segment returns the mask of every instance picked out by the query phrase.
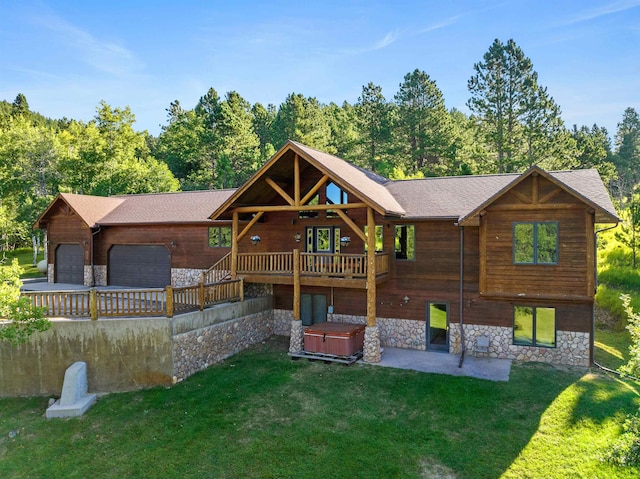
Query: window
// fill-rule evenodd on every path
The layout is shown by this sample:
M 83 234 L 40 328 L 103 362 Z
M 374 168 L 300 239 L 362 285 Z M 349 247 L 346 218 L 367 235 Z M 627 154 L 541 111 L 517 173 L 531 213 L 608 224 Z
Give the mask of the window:
M 395 225 L 395 255 L 396 259 L 411 260 L 415 260 L 415 229 L 414 225 Z
M 326 187 L 326 205 L 339 204 L 348 204 L 348 197 L 347 192 L 344 191 L 331 181 Z M 326 217 L 331 218 L 336 217 L 339 215 L 333 210 L 326 210 Z
M 231 226 L 221 226 L 219 227 L 209 227 L 209 247 L 231 247 Z
M 558 260 L 558 223 L 552 222 L 533 222 L 529 223 L 513 223 L 513 261 L 517 264 L 557 264 Z
M 384 247 L 383 238 L 383 225 L 375 225 L 375 252 L 382 252 Z M 364 225 L 364 231 L 365 235 L 368 235 L 368 225 Z M 364 250 L 366 253 L 367 249 L 367 244 L 365 241 L 364 246 Z
M 513 344 L 517 345 L 550 347 L 556 347 L 555 308 L 545 307 L 515 306 L 514 311 L 513 336 Z
M 298 216 L 300 218 L 314 218 L 318 216 L 318 211 L 316 210 L 309 210 L 305 211 L 299 211 Z M 319 195 L 317 194 L 311 198 L 307 203 L 309 205 L 318 205 L 319 203 Z

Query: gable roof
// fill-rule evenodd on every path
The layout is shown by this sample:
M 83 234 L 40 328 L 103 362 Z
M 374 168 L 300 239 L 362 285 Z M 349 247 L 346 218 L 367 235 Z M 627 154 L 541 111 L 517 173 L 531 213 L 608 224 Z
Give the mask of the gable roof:
M 524 173 L 466 176 L 437 177 L 409 180 L 390 181 L 386 187 L 398 200 L 406 212 L 406 218 L 423 219 L 450 218 L 462 223 L 486 207 L 497 198 L 535 172 L 543 176 L 589 205 L 596 211 L 596 222 L 602 223 L 619 222 L 616 211 L 596 169 L 547 172 L 536 166 Z
M 542 176 L 593 208 L 595 212 L 595 221 L 603 223 L 617 223 L 619 219 L 598 172 L 594 170 L 581 170 L 548 172 L 535 165 L 522 174 L 516 174 L 509 183 L 480 203 L 474 206 L 470 205 L 469 210 L 461 213 L 459 223 L 463 224 L 468 219 L 477 214 L 502 195 L 534 174 Z
M 41 227 L 53 207 L 61 201 L 68 205 L 88 227 L 135 224 L 165 224 L 210 222 L 212 218 L 217 218 L 233 204 L 242 200 L 255 183 L 286 155 L 297 154 L 312 167 L 327 175 L 342 188 L 360 198 L 384 216 L 408 219 L 451 219 L 463 224 L 509 190 L 536 172 L 595 210 L 595 220 L 599 223 L 617 223 L 619 218 L 598 172 L 594 169 L 569 171 L 547 172 L 534 165 L 524 173 L 429 178 L 393 181 L 353 165 L 339 158 L 290 140 L 249 180 L 240 188 L 234 189 L 131 195 L 103 197 L 65 193 L 59 194 L 33 226 Z M 290 173 L 293 168 L 285 157 L 278 173 Z
M 288 161 L 288 155 L 295 153 L 302 159 L 324 174 L 328 175 L 330 179 L 344 190 L 358 197 L 381 214 L 392 216 L 403 216 L 405 212 L 402 207 L 385 186 L 390 180 L 377 174 L 358 167 L 340 158 L 293 141 L 289 140 L 284 146 L 223 204 L 211 214 L 211 218 L 217 218 L 235 203 L 243 203 L 242 199 L 248 196 L 251 189 L 256 183 L 279 163 Z
M 104 197 L 64 193 L 60 193 L 35 223 L 34 227 L 39 228 L 55 205 L 61 201 L 67 204 L 81 219 L 90 228 L 101 226 L 133 224 L 157 224 L 210 222 L 209 214 L 228 198 L 235 190 L 234 189 L 221 190 L 195 191 L 184 192 L 131 195 Z

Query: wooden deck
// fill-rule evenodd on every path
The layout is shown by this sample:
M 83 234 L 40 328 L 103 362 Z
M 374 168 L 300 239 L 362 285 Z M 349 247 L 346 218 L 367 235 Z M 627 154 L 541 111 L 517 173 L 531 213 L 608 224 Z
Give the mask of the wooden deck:
M 345 288 L 352 288 L 365 289 L 367 278 L 367 255 L 361 254 L 300 253 L 300 284 L 306 286 L 339 286 Z M 269 252 L 265 253 L 238 253 L 236 274 L 243 277 L 245 281 L 256 283 L 285 284 L 293 284 L 294 278 L 294 265 L 293 252 Z M 375 259 L 376 283 L 381 283 L 388 280 L 389 272 L 389 256 L 385 253 L 377 253 Z

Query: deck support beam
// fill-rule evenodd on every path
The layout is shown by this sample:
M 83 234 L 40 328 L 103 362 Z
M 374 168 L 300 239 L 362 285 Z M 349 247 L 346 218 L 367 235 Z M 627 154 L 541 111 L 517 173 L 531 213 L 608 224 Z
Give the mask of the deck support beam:
M 375 246 L 375 216 L 374 211 L 371 207 L 367 207 L 367 282 L 366 286 L 367 290 L 367 326 L 365 330 L 364 351 L 364 360 L 367 362 L 379 362 L 381 358 L 379 332 L 376 322 L 376 269 Z
M 232 218 L 232 227 L 231 250 L 231 266 L 230 271 L 231 275 L 231 279 L 236 279 L 237 272 L 238 252 L 238 220 L 239 216 L 237 212 L 234 212 Z

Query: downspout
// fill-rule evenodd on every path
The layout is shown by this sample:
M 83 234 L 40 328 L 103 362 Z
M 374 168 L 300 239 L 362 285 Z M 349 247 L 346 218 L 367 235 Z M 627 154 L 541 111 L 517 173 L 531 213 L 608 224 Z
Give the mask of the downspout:
M 96 230 L 92 232 L 91 236 L 90 247 L 90 254 L 91 272 L 92 276 L 91 287 L 95 287 L 96 285 L 95 271 L 94 262 L 94 238 L 101 230 L 101 226 L 99 226 Z
M 458 367 L 461 368 L 463 364 L 466 349 L 465 336 L 463 326 L 464 289 L 464 227 L 458 224 L 460 231 L 460 244 L 459 259 L 460 263 L 459 294 L 459 321 L 460 331 L 461 349 L 461 353 Z
M 592 306 L 592 321 L 591 326 L 590 349 L 590 357 L 592 364 L 606 371 L 614 372 L 607 368 L 596 363 L 595 358 L 595 311 L 595 296 Z M 617 227 L 619 223 L 613 224 L 613 226 L 594 231 L 594 285 L 595 287 L 594 296 L 597 291 L 598 286 L 597 257 L 597 239 L 599 233 L 610 230 Z

